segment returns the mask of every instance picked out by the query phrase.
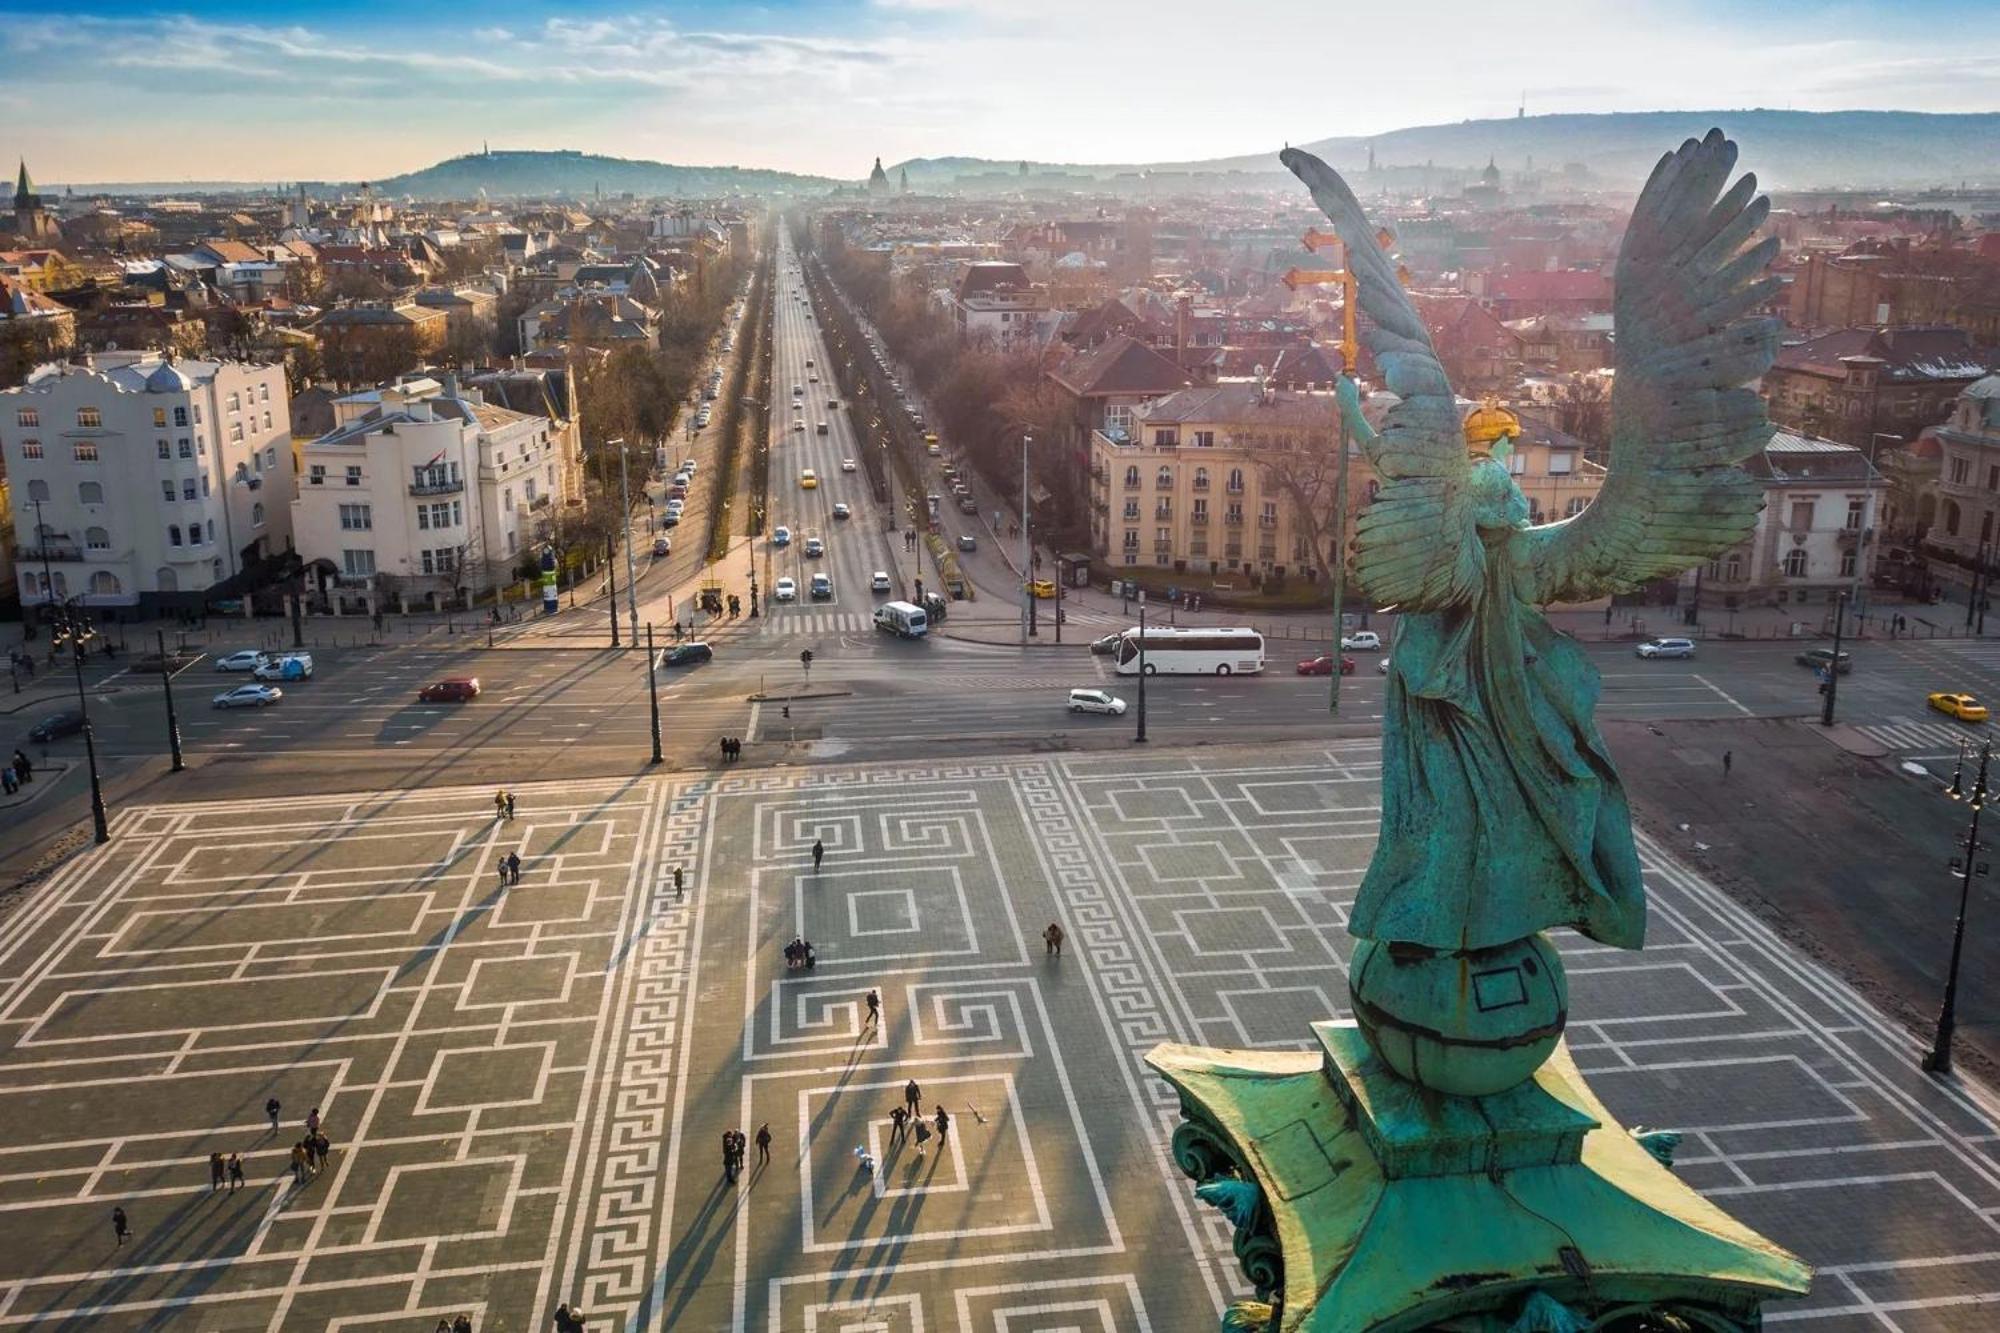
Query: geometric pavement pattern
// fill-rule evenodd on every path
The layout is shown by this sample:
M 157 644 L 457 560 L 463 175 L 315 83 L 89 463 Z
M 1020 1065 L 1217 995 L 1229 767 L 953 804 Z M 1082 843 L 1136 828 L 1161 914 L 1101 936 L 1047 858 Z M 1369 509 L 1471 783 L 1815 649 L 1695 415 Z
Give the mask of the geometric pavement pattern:
M 422 1329 L 463 1310 L 479 1329 L 540 1329 L 558 1299 L 582 1304 L 594 1327 L 874 1331 L 1206 1328 L 1242 1287 L 1221 1216 L 1197 1204 L 1166 1152 L 1178 1105 L 1139 1059 L 1157 1041 L 1303 1049 L 1309 1021 L 1345 1012 L 1346 915 L 1373 844 L 1379 772 L 1374 742 L 713 774 L 520 786 L 516 820 L 496 821 L 489 789 L 128 808 L 108 847 L 74 859 L 0 925 L 0 1326 Z M 1682 1178 L 1819 1268 L 1812 1295 L 1766 1314 L 1818 1330 L 1992 1328 L 2000 1301 L 2000 1119 L 1985 1089 L 1922 1076 L 1912 1040 L 1715 889 L 1642 839 L 1651 910 L 1646 951 L 1627 954 L 1566 937 L 1571 1050 L 1621 1120 L 1680 1129 Z M 923 1155 L 891 1138 L 888 1115 L 913 1077 L 953 1124 Z M 731 1187 L 720 1172 L 720 1133 L 770 1125 L 773 1154 Z M 294 1186 L 287 1153 L 316 1105 L 334 1149 L 319 1178 Z M 242 1153 L 249 1187 L 211 1195 L 207 1157 Z M 796 934 L 815 942 L 818 966 L 789 971 L 780 950 Z M 1064 958 L 1046 957 L 1039 933 L 1053 919 L 1068 933 Z M 133 1240 L 113 1244 L 112 1206 L 131 1214 Z M 496 871 L 508 850 L 523 858 L 518 887 Z

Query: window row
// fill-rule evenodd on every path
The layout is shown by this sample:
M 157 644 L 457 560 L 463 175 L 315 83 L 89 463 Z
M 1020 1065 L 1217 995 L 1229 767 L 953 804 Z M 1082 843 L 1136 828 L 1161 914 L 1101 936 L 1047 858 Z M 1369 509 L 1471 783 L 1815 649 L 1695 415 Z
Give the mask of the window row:
M 1227 490 L 1239 493 L 1245 489 L 1245 472 L 1240 468 L 1231 468 L 1227 475 Z M 1174 485 L 1173 469 L 1168 466 L 1162 466 L 1157 469 L 1155 480 L 1156 489 L 1172 489 Z M 1194 470 L 1192 485 L 1195 490 L 1210 489 L 1210 473 L 1206 467 L 1199 467 Z M 1129 465 L 1125 473 L 1124 484 L 1127 489 L 1138 488 L 1141 484 L 1141 469 L 1136 465 Z

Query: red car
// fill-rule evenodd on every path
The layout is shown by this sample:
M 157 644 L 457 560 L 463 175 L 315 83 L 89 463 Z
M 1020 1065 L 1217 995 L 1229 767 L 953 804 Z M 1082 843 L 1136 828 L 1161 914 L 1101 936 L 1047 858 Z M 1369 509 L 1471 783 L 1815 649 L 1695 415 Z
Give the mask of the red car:
M 1299 662 L 1296 669 L 1298 675 L 1331 675 L 1333 659 L 1330 655 L 1322 655 L 1315 658 Z M 1352 675 L 1356 669 L 1356 659 L 1343 656 L 1340 660 L 1340 672 L 1342 676 Z
M 425 686 L 418 693 L 418 701 L 423 702 L 456 702 L 469 701 L 477 697 L 481 691 L 480 682 L 475 678 L 449 678 Z

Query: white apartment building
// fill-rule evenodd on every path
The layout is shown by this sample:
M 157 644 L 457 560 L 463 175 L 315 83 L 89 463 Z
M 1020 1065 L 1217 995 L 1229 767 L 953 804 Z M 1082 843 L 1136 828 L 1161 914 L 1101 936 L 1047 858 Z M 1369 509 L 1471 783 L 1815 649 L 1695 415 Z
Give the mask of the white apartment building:
M 1862 451 L 1849 445 L 1779 429 L 1763 452 L 1746 460 L 1745 469 L 1765 485 L 1764 505 L 1749 541 L 1711 561 L 1704 569 L 1704 606 L 1717 593 L 1726 608 L 1760 605 L 1832 606 L 1842 592 L 1867 584 L 1874 553 L 1871 542 L 1879 500 L 1887 482 Z
M 401 604 L 442 605 L 509 581 L 511 569 L 541 537 L 551 505 L 560 503 L 574 459 L 565 455 L 560 433 L 546 417 L 503 409 L 448 374 L 441 380 L 420 376 L 335 400 L 335 429 L 300 446 L 301 478 L 292 518 L 298 546 L 322 593 L 344 610 L 394 609 Z
M 967 265 L 955 286 L 945 300 L 961 339 L 1005 349 L 1039 343 L 1042 323 L 1050 314 L 1046 298 L 1035 289 L 1022 265 L 1013 262 L 981 261 Z
M 24 606 L 76 597 L 88 606 L 139 607 L 144 614 L 202 607 L 208 595 L 260 561 L 291 549 L 292 461 L 286 379 L 282 365 L 180 360 L 150 352 L 101 352 L 37 368 L 21 386 L 0 393 L 0 439 L 18 539 L 16 573 Z

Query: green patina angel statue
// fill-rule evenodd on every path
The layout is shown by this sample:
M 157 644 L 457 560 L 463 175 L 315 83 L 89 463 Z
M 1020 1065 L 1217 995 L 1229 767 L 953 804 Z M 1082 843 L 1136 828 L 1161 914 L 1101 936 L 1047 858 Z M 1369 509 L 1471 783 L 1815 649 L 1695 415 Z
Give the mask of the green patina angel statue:
M 1761 506 L 1760 489 L 1739 463 L 1765 446 L 1773 430 L 1751 382 L 1773 361 L 1778 321 L 1752 315 L 1779 286 L 1765 272 L 1778 240 L 1751 241 L 1769 210 L 1749 174 L 1725 190 L 1737 153 L 1718 130 L 1663 157 L 1637 200 L 1615 272 L 1616 369 L 1608 477 L 1596 502 L 1578 516 L 1537 526 L 1503 459 L 1469 453 L 1454 395 L 1424 327 L 1349 188 L 1323 161 L 1294 148 L 1282 155 L 1339 231 L 1371 329 L 1365 339 L 1396 402 L 1377 432 L 1363 417 L 1353 380 L 1342 378 L 1341 405 L 1382 483 L 1357 525 L 1352 566 L 1364 595 L 1402 613 L 1385 702 L 1382 833 L 1349 923 L 1357 937 L 1452 955 L 1487 950 L 1562 925 L 1609 945 L 1636 949 L 1644 941 L 1645 903 L 1626 799 L 1593 718 L 1599 675 L 1575 642 L 1549 626 L 1537 607 L 1627 591 L 1680 572 L 1745 540 Z

